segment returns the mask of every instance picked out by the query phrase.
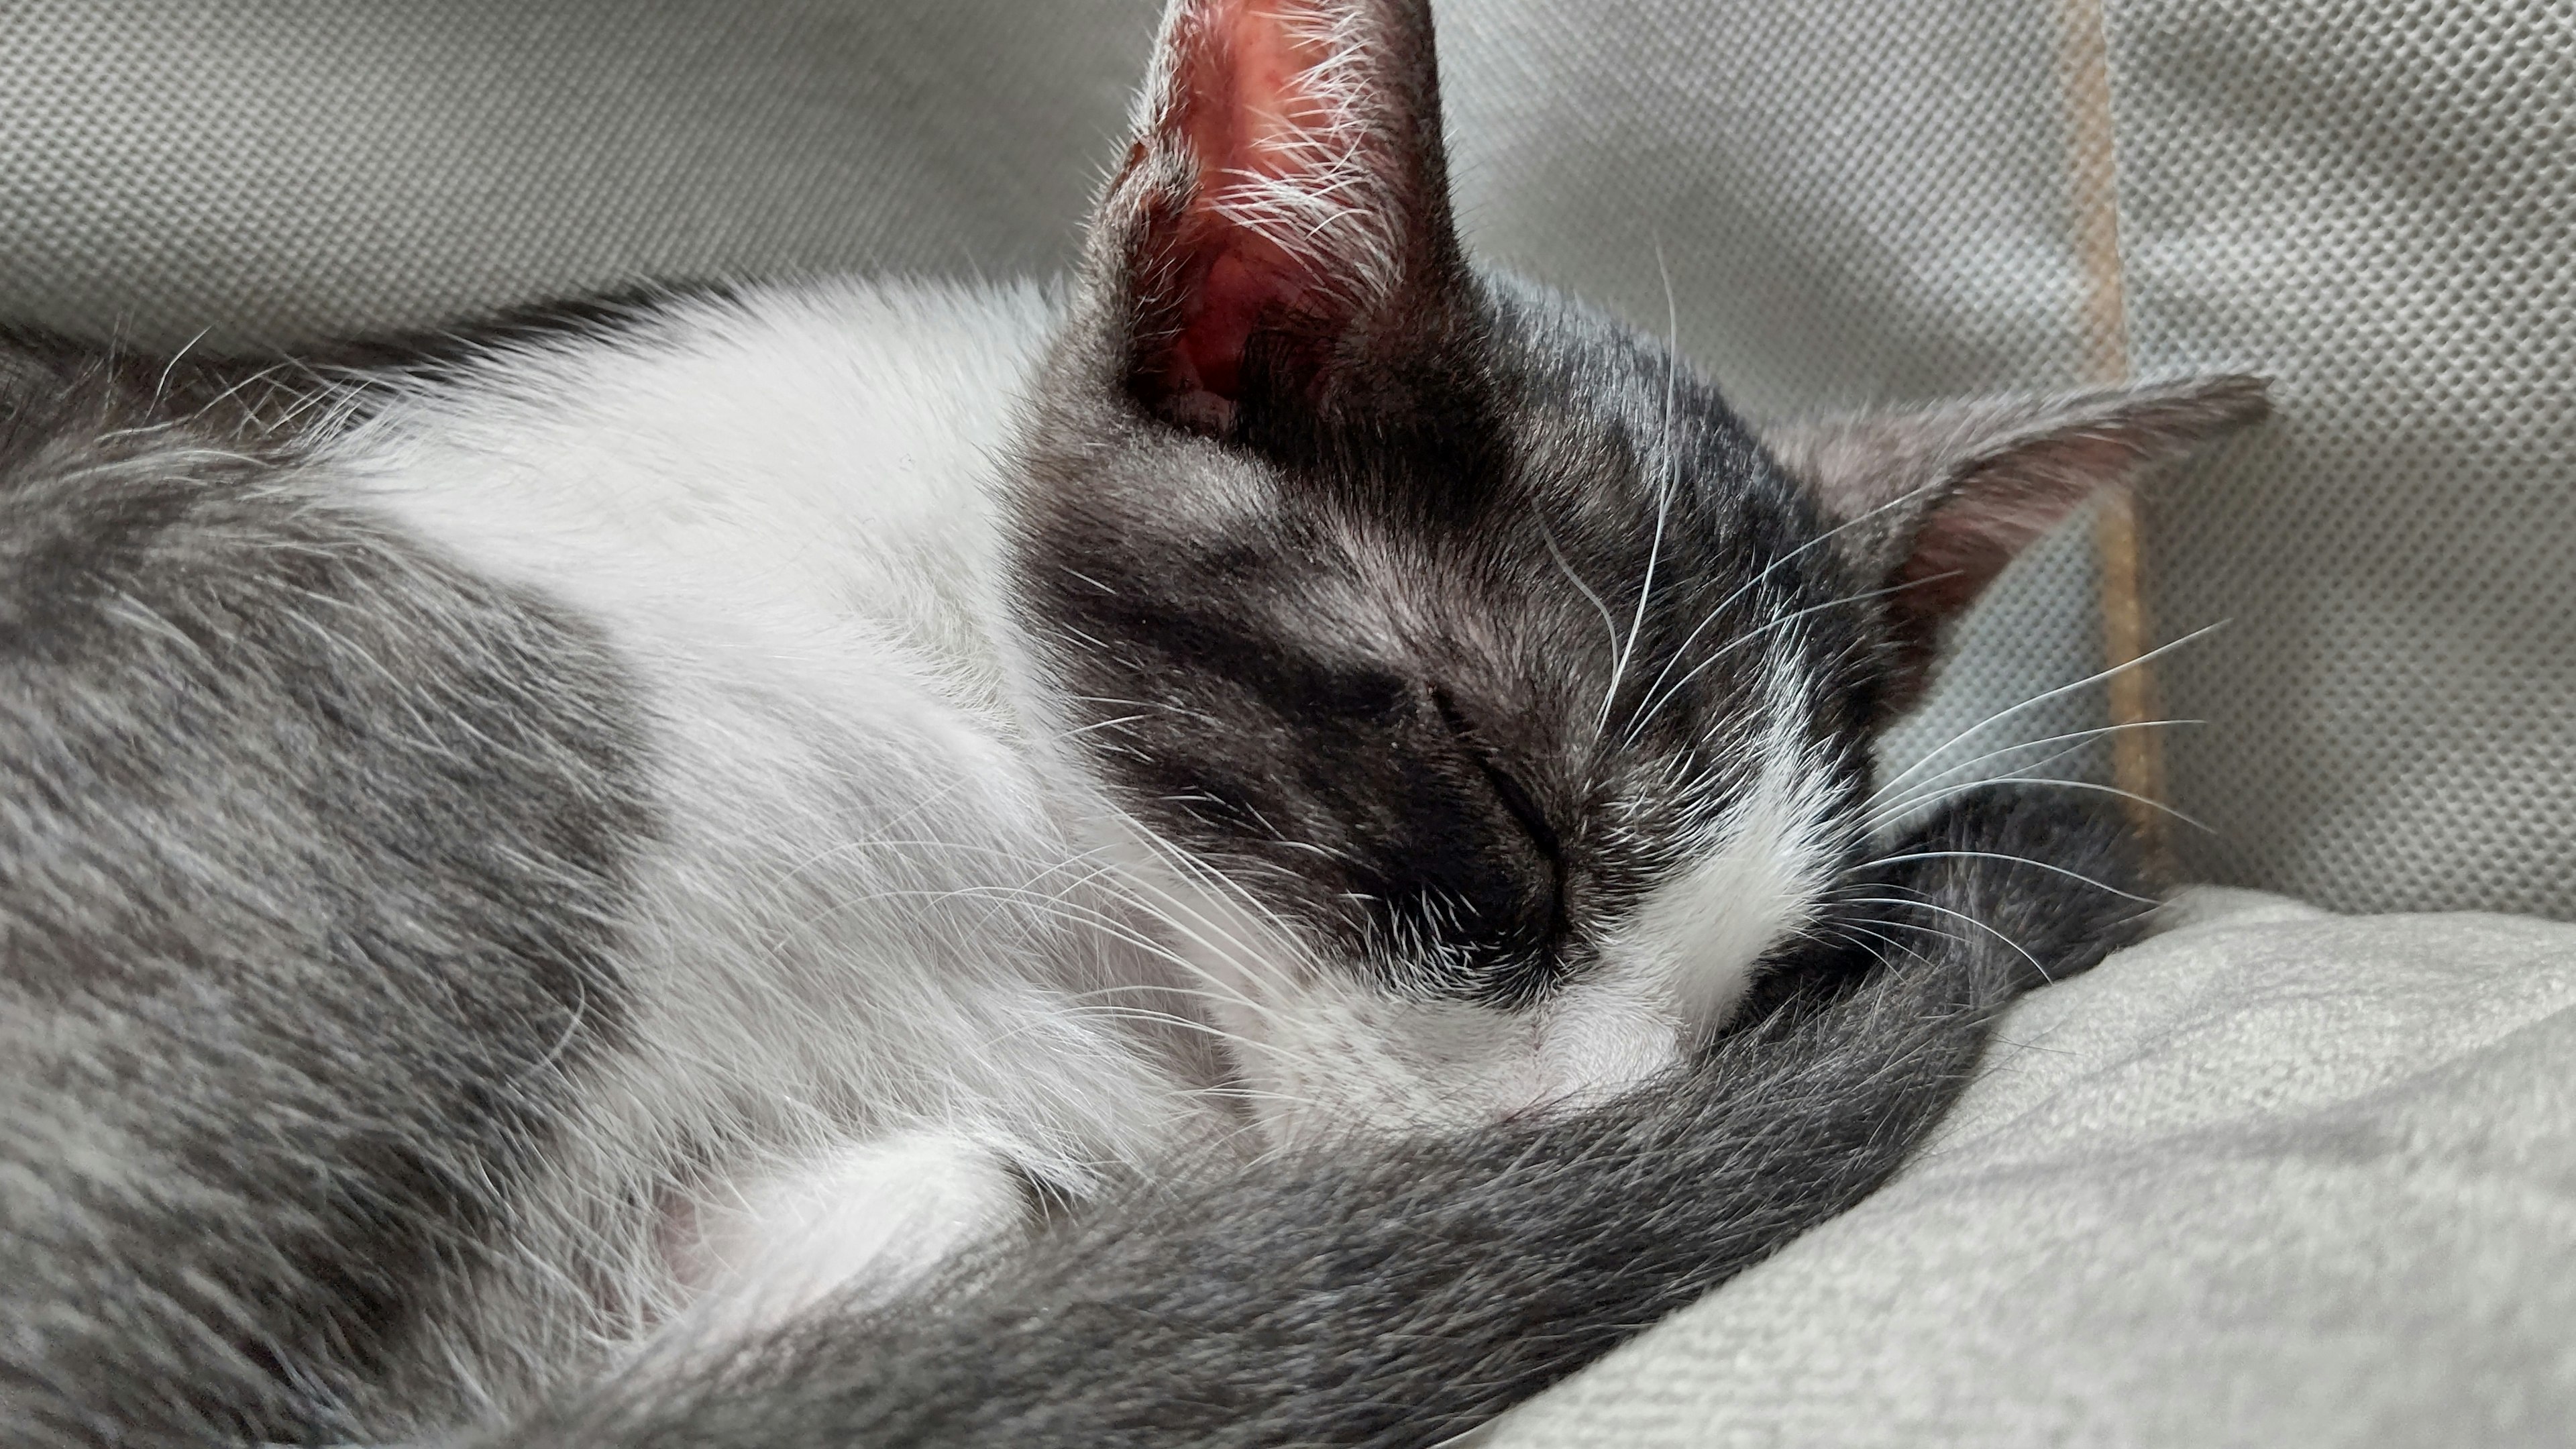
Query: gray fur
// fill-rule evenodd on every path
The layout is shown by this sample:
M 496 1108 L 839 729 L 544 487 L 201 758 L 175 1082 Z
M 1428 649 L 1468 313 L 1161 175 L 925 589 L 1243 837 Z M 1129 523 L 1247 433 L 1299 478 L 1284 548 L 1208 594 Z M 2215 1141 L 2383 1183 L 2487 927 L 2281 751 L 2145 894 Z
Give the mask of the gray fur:
M 21 352 L 0 391 L 0 1063 L 0 1438 L 14 1445 L 235 1443 L 432 1421 L 461 1409 L 413 1342 L 442 1318 L 441 1299 L 506 1249 L 512 1188 L 541 1158 L 586 1059 L 617 1048 L 623 1004 L 613 951 L 630 858 L 653 829 L 620 672 L 576 622 L 421 552 L 220 433 L 155 423 L 110 368 L 57 366 Z

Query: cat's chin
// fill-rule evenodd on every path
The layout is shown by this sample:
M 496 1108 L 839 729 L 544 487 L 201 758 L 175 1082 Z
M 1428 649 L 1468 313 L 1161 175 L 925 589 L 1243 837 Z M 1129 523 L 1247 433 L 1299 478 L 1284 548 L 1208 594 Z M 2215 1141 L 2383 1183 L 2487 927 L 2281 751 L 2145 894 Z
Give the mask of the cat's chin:
M 1348 1134 L 1452 1131 L 1575 1109 L 1613 1098 L 1667 1072 L 1680 1060 L 1691 1031 L 1658 997 L 1606 973 L 1526 1008 L 1399 999 L 1343 971 L 1326 971 L 1273 1007 L 1274 1030 L 1243 1061 L 1250 1105 L 1273 1146 L 1307 1147 Z

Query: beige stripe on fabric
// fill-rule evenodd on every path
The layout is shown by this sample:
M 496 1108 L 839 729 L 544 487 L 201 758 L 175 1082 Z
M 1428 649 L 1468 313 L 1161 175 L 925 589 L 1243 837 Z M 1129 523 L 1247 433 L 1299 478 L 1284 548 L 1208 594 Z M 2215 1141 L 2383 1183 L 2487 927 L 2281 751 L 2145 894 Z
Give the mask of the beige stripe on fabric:
M 2076 249 L 2081 279 L 2086 382 L 2103 387 L 2127 381 L 2130 373 L 2124 283 L 2119 245 L 2116 159 L 2107 46 L 2101 0 L 2063 0 L 2060 11 L 2064 50 L 2062 68 L 2069 112 L 2069 166 Z M 2100 499 L 2094 522 L 2105 667 L 2113 671 L 2107 682 L 2112 782 L 2130 795 L 2128 811 L 2157 864 L 2171 862 L 2158 696 L 2153 667 L 2144 657 L 2153 644 L 2145 594 L 2140 520 L 2133 491 L 2122 487 Z

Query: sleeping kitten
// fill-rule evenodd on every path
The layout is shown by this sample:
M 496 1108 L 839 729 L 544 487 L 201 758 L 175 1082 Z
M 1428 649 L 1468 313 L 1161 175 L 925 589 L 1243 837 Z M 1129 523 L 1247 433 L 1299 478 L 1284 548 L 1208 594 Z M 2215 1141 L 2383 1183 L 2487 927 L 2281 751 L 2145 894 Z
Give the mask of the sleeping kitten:
M 522 1443 L 1428 1443 L 1482 1421 L 1868 1191 L 1956 1092 L 1993 1010 L 2022 986 L 2091 964 L 2136 910 L 2135 872 L 2107 816 L 1988 791 L 1889 843 L 1870 741 L 1922 691 L 1943 628 L 2017 552 L 2094 492 L 2261 414 L 2259 383 L 2223 378 L 1753 432 L 1670 350 L 1558 295 L 1469 266 L 1451 229 L 1428 8 L 1419 0 L 1175 0 L 1120 168 L 1068 289 L 855 282 L 656 294 L 273 370 L 112 357 L 25 335 L 0 351 L 0 1439 L 27 1445 L 358 1441 L 486 1428 Z

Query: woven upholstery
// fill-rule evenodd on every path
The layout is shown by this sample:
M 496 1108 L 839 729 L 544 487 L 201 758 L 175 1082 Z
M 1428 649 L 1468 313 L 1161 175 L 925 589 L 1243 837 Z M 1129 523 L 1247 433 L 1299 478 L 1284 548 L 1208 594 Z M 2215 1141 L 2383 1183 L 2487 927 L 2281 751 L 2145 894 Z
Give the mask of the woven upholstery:
M 2160 495 L 2154 539 L 2168 629 L 2227 620 L 2222 637 L 2175 660 L 2163 678 L 2169 707 L 2213 722 L 2172 744 L 2179 803 L 2215 828 L 2193 857 L 2207 872 L 2285 889 L 2347 910 L 2486 908 L 2576 916 L 2576 142 L 2576 6 L 2561 0 L 2330 0 L 2214 7 L 2159 0 L 2111 8 L 2131 335 L 2140 368 L 2246 363 L 2280 376 L 2281 421 Z

